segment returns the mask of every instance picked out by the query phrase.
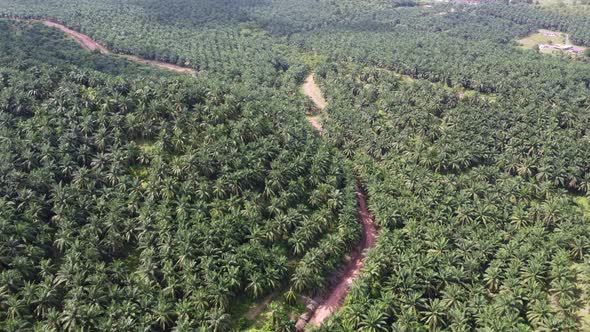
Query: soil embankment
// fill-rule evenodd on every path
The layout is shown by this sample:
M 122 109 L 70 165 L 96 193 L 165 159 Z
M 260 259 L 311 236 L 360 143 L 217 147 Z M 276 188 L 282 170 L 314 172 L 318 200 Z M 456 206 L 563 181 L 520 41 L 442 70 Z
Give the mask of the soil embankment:
M 377 229 L 373 217 L 368 210 L 366 197 L 361 188 L 357 185 L 357 192 L 358 216 L 363 228 L 363 234 L 360 242 L 349 256 L 348 262 L 339 274 L 328 294 L 324 297 L 316 299 L 317 304 L 306 317 L 307 323 L 316 326 L 320 326 L 324 320 L 341 307 L 343 301 L 349 291 L 350 286 L 360 272 L 364 264 L 365 255 L 364 254 L 365 250 L 374 246 L 376 242 L 377 234 Z M 315 82 L 313 74 L 308 76 L 303 86 L 303 91 L 315 104 L 318 109 L 323 110 L 327 103 L 322 96 L 321 91 Z M 317 117 L 307 117 L 311 125 L 321 133 L 324 131 Z

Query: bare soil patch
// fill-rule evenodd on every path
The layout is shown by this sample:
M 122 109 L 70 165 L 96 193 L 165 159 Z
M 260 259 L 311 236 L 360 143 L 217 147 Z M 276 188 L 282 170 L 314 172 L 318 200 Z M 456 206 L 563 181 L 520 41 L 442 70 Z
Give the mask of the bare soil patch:
M 326 107 L 327 103 L 325 99 L 323 98 L 322 93 L 319 87 L 316 83 L 314 78 L 314 74 L 310 74 L 306 79 L 303 85 L 303 90 L 305 94 L 312 100 L 318 109 L 322 110 Z
M 308 121 L 312 126 L 315 129 L 321 134 L 325 133 L 324 132 L 324 129 L 320 121 L 320 120 L 319 116 L 308 116 L 307 119 Z
M 323 97 L 321 91 L 319 87 L 316 83 L 314 78 L 314 74 L 310 74 L 306 79 L 302 87 L 303 93 L 310 98 L 317 108 L 321 111 L 326 107 L 327 103 Z M 311 126 L 315 129 L 322 135 L 325 131 L 320 121 L 320 117 L 316 115 L 314 116 L 308 116 L 307 119 Z

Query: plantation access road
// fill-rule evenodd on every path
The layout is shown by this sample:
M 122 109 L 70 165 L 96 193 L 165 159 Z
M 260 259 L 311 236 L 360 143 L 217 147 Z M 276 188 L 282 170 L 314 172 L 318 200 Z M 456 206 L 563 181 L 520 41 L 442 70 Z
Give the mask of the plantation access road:
M 184 67 L 160 61 L 144 59 L 136 56 L 111 52 L 105 47 L 90 37 L 84 34 L 71 29 L 59 23 L 48 20 L 37 20 L 33 19 L 29 20 L 15 19 L 13 20 L 20 21 L 39 22 L 48 27 L 56 28 L 60 30 L 70 37 L 82 47 L 87 50 L 100 52 L 102 54 L 113 54 L 137 63 L 155 66 L 168 70 L 180 73 L 185 73 L 193 75 L 198 74 L 195 69 Z
M 356 190 L 359 220 L 362 224 L 363 228 L 363 233 L 362 238 L 349 256 L 349 260 L 339 275 L 334 287 L 330 291 L 328 295 L 318 301 L 318 306 L 310 314 L 309 324 L 315 326 L 319 326 L 329 317 L 342 306 L 343 301 L 349 291 L 351 284 L 358 276 L 365 262 L 365 250 L 375 246 L 377 235 L 377 230 L 373 217 L 368 210 L 366 197 L 359 185 L 357 185 Z M 308 96 L 321 111 L 328 104 L 322 96 L 320 88 L 315 82 L 313 74 L 307 77 L 303 86 L 303 93 Z M 318 120 L 314 118 L 308 118 L 313 127 L 315 127 L 321 134 L 324 130 L 320 123 L 314 124 L 313 120 Z

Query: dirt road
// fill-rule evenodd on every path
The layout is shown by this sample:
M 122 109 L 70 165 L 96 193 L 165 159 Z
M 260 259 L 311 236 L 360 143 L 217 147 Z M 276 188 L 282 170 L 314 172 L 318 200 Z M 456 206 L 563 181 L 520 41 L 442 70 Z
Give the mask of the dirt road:
M 360 272 L 364 264 L 364 253 L 365 249 L 375 246 L 377 235 L 377 229 L 374 223 L 373 217 L 368 211 L 365 194 L 357 186 L 357 198 L 359 219 L 363 226 L 363 236 L 361 241 L 350 255 L 350 261 L 345 267 L 341 278 L 325 299 L 312 314 L 309 323 L 314 326 L 320 326 L 324 320 L 330 316 L 334 312 L 340 308 L 344 299 L 348 293 L 350 286 Z
M 365 250 L 374 246 L 377 238 L 377 229 L 373 217 L 368 210 L 366 197 L 359 186 L 357 186 L 357 199 L 359 220 L 363 226 L 363 234 L 360 242 L 350 255 L 350 259 L 342 271 L 341 275 L 326 297 L 317 300 L 318 306 L 311 314 L 308 324 L 315 326 L 320 326 L 325 319 L 329 317 L 342 306 L 342 303 L 349 291 L 349 287 L 359 274 L 363 266 L 365 257 L 364 254 Z M 316 105 L 320 109 L 324 109 L 327 103 L 322 96 L 321 91 L 315 82 L 313 74 L 308 76 L 303 86 L 303 91 Z M 324 130 L 316 117 L 307 117 L 312 126 L 322 133 Z
M 127 59 L 138 63 L 156 66 L 169 70 L 180 73 L 185 73 L 195 75 L 197 74 L 197 71 L 191 68 L 183 67 L 164 62 L 152 60 L 149 60 L 130 55 L 120 55 Z
M 27 20 L 31 22 L 40 22 L 46 26 L 59 29 L 74 40 L 82 47 L 85 49 L 93 51 L 97 50 L 102 54 L 112 54 L 108 49 L 97 42 L 90 37 L 86 35 L 71 29 L 61 24 L 48 20 Z M 185 73 L 193 75 L 197 75 L 197 71 L 191 68 L 183 67 L 168 63 L 159 61 L 145 59 L 131 55 L 119 54 L 117 55 L 131 61 L 138 63 L 156 66 L 168 70 L 180 73 Z M 23 21 L 19 19 L 12 19 L 18 21 Z
M 41 22 L 46 26 L 56 28 L 60 30 L 69 36 L 73 39 L 84 48 L 92 51 L 97 50 L 103 54 L 108 54 L 109 52 L 108 50 L 97 42 L 92 39 L 88 36 L 68 28 L 62 25 L 48 20 L 45 20 Z

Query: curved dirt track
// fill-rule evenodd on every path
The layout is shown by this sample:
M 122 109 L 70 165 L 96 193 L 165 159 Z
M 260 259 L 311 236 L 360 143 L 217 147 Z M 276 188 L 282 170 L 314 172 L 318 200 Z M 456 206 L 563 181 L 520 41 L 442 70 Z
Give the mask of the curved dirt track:
M 357 185 L 356 190 L 359 220 L 362 224 L 363 228 L 362 238 L 353 251 L 349 254 L 349 260 L 334 284 L 335 285 L 326 296 L 317 300 L 318 305 L 314 310 L 310 312 L 310 317 L 308 323 L 314 326 L 320 326 L 326 318 L 330 317 L 333 313 L 341 307 L 344 299 L 349 292 L 349 288 L 360 272 L 364 264 L 365 250 L 374 246 L 376 242 L 377 234 L 377 229 L 373 217 L 368 210 L 366 197 L 359 185 Z M 303 87 L 304 92 L 316 105 L 320 109 L 324 109 L 327 103 L 322 96 L 321 91 L 315 82 L 313 74 L 308 76 Z M 317 129 L 322 134 L 324 130 L 316 117 L 307 118 L 313 127 Z
M 88 36 L 68 28 L 62 25 L 48 20 L 41 21 L 46 26 L 56 28 L 60 30 L 73 39 L 84 48 L 92 51 L 97 50 L 102 54 L 108 54 L 109 52 L 108 50 L 97 42 L 92 39 Z
M 318 307 L 312 314 L 308 324 L 315 326 L 320 326 L 324 320 L 330 316 L 334 312 L 340 308 L 344 299 L 348 293 L 350 286 L 360 272 L 364 264 L 364 253 L 365 249 L 375 246 L 377 235 L 377 229 L 374 223 L 373 217 L 368 210 L 365 195 L 357 185 L 357 198 L 359 219 L 363 226 L 363 235 L 361 241 L 350 255 L 350 260 L 346 265 L 339 280 L 326 298 L 320 302 Z
M 319 116 L 308 116 L 307 119 L 308 121 L 314 129 L 315 129 L 321 134 L 325 133 L 324 132 L 324 129 L 320 121 Z
M 61 24 L 48 20 L 27 20 L 31 22 L 40 22 L 46 26 L 59 29 L 74 40 L 82 47 L 85 49 L 93 51 L 97 50 L 102 54 L 111 54 L 111 52 L 105 47 L 90 37 L 86 35 L 71 29 Z M 133 55 L 117 54 L 119 56 L 131 61 L 138 63 L 155 66 L 168 70 L 180 73 L 184 73 L 196 75 L 197 71 L 191 68 L 183 67 L 168 63 L 154 60 L 147 60 Z M 22 21 L 19 19 L 15 19 L 13 20 Z

